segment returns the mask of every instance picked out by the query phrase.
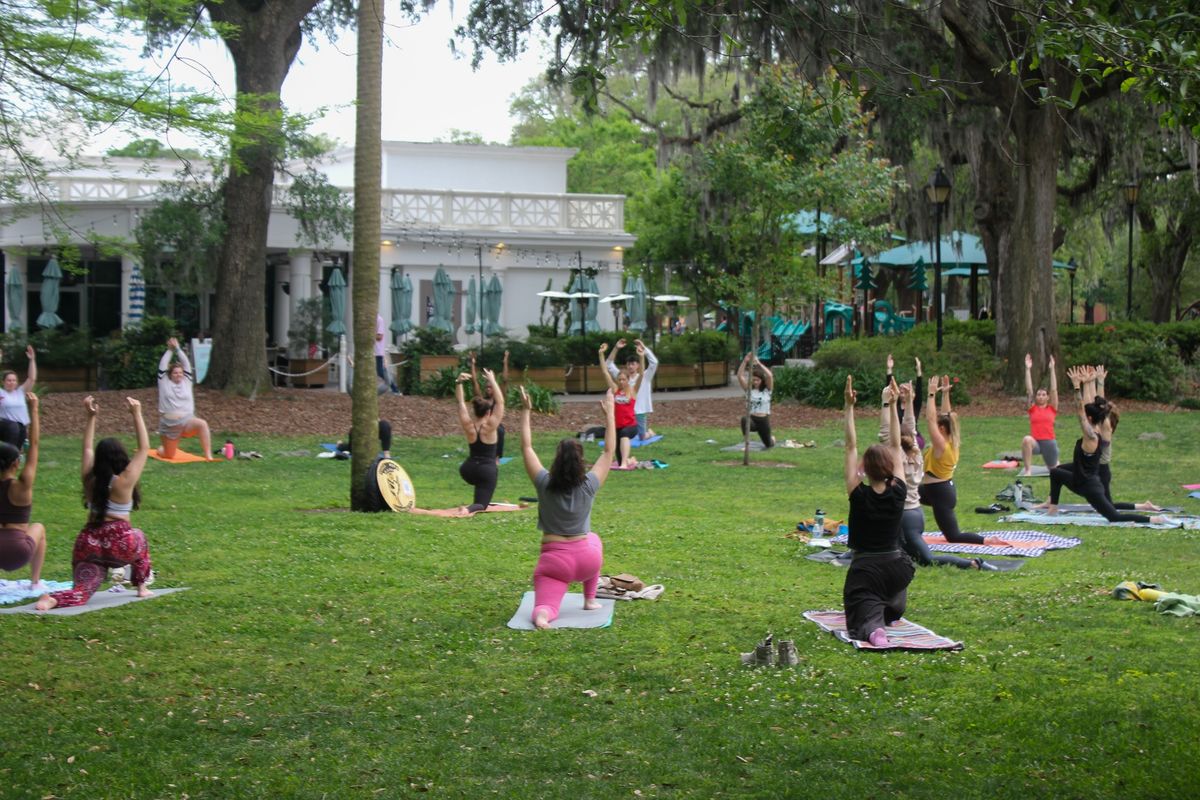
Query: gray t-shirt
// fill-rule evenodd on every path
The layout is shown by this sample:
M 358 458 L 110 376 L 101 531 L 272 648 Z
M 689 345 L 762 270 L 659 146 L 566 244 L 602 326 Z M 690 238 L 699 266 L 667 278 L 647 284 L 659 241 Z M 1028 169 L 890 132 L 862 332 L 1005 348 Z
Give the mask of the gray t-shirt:
M 595 496 L 600 484 L 599 478 L 592 472 L 586 473 L 585 481 L 567 493 L 552 492 L 547 489 L 550 478 L 548 470 L 543 469 L 538 475 L 534 482 L 539 501 L 538 512 L 538 528 L 541 532 L 568 536 L 583 535 L 591 532 L 590 513 Z

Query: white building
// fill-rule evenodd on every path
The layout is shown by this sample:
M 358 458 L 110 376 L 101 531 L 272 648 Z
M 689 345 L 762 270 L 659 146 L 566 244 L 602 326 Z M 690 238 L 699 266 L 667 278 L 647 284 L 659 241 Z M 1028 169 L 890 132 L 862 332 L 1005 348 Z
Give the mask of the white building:
M 565 290 L 577 265 L 593 269 L 601 295 L 621 291 L 623 250 L 635 241 L 624 229 L 624 196 L 567 194 L 566 165 L 575 150 L 559 148 L 383 142 L 380 314 L 391 323 L 390 283 L 394 269 L 409 277 L 414 289 L 412 322 L 424 326 L 436 271 L 442 266 L 455 284 L 454 317 L 457 344 L 468 344 L 463 328 L 469 280 L 499 278 L 503 291 L 499 323 L 513 338 L 524 338 L 528 325 L 539 323 L 541 300 L 536 296 L 551 280 L 555 289 Z M 41 275 L 57 241 L 50 231 L 65 230 L 72 243 L 83 246 L 84 276 L 63 276 L 58 314 L 69 326 L 87 328 L 100 337 L 130 321 L 130 283 L 136 261 L 133 255 L 105 256 L 86 244 L 91 233 L 132 242 L 139 215 L 153 204 L 161 185 L 173 181 L 178 162 L 99 157 L 81 167 L 56 172 L 44 190 L 51 203 L 23 209 L 0 205 L 0 243 L 6 278 L 16 270 L 24 287 L 22 306 L 10 308 L 7 290 L 3 294 L 5 329 L 29 327 L 40 311 Z M 296 224 L 281 203 L 287 184 L 278 184 L 268 234 L 268 339 L 285 344 L 290 316 L 299 301 L 316 295 L 336 262 L 345 271 L 352 244 L 336 240 L 321 254 L 299 247 Z M 173 316 L 188 335 L 211 329 L 213 296 L 184 295 L 167 286 L 147 286 L 146 313 Z M 354 148 L 343 148 L 323 168 L 332 183 L 351 192 Z M 600 313 L 597 321 L 605 328 L 613 327 L 612 313 Z

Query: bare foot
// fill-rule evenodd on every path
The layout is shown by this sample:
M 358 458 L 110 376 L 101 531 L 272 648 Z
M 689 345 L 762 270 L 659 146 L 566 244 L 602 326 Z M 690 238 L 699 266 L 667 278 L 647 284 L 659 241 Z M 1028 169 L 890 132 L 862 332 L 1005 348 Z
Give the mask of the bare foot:
M 1026 471 L 1023 471 L 1019 473 L 1020 478 L 1021 477 L 1031 477 L 1032 475 L 1031 469 Z
M 1156 515 L 1149 518 L 1151 523 L 1156 524 L 1170 524 L 1171 520 L 1167 517 L 1163 515 Z
M 550 622 L 548 618 L 548 612 L 542 611 L 536 614 L 534 618 L 534 625 L 539 630 L 546 630 L 550 629 Z
M 1135 505 L 1136 510 L 1160 512 L 1163 509 L 1152 502 L 1148 500 Z
M 1057 505 L 1053 505 L 1048 503 L 1043 506 L 1046 515 L 1053 516 L 1057 515 L 1059 511 Z
M 1012 543 L 1005 539 L 999 536 L 986 536 L 984 543 L 985 545 L 996 546 L 1001 546 L 1005 547 L 1012 546 Z
M 598 610 L 603 607 L 598 601 L 594 600 L 585 600 L 583 606 L 584 610 Z
M 41 596 L 35 605 L 35 609 L 39 611 L 44 611 L 52 609 L 57 605 L 56 599 L 47 594 Z
M 140 598 L 144 598 L 153 596 L 154 592 L 148 589 L 145 585 L 138 586 L 137 595 Z

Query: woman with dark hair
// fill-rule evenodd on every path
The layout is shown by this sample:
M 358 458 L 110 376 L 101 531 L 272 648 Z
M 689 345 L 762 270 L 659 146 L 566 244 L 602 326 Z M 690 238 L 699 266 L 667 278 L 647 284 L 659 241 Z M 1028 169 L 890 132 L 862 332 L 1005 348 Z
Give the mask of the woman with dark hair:
M 41 574 L 46 548 L 46 535 L 43 523 L 30 522 L 33 497 L 33 488 L 38 464 L 40 428 L 37 396 L 30 391 L 26 396 L 29 423 L 27 428 L 29 444 L 24 465 L 22 469 L 19 448 L 9 443 L 0 443 L 0 571 L 13 572 L 29 563 L 31 589 L 41 589 Z
M 1079 408 L 1079 418 L 1082 434 L 1075 445 L 1072 463 L 1058 466 L 1050 472 L 1050 496 L 1048 502 L 1037 507 L 1045 509 L 1048 514 L 1057 514 L 1061 490 L 1065 486 L 1081 496 L 1099 513 L 1111 522 L 1166 523 L 1168 518 L 1160 515 L 1150 516 L 1119 511 L 1107 496 L 1099 474 L 1101 458 L 1109 443 L 1103 438 L 1102 431 L 1109 414 L 1109 404 L 1102 397 L 1086 403 L 1083 393 L 1083 384 L 1095 379 L 1095 369 L 1090 367 L 1071 367 L 1067 373 L 1072 382 Z
M 467 407 L 464 396 L 463 382 L 471 380 L 470 373 L 459 373 L 455 389 L 460 421 L 469 446 L 469 455 L 460 467 L 460 475 L 463 480 L 474 487 L 474 496 L 472 504 L 466 507 L 468 512 L 485 511 L 490 503 L 498 482 L 497 454 L 498 428 L 503 420 L 505 407 L 503 393 L 498 386 L 493 372 L 486 368 L 482 371 L 492 394 L 488 397 L 478 395 L 473 398 L 471 412 Z
M 1041 455 L 1048 469 L 1052 469 L 1059 464 L 1059 451 L 1054 428 L 1059 402 L 1055 362 L 1054 356 L 1050 356 L 1047 369 L 1049 388 L 1038 388 L 1035 393 L 1032 377 L 1033 360 L 1031 354 L 1026 353 L 1025 358 L 1025 383 L 1027 394 L 1026 406 L 1030 422 L 1030 433 L 1023 438 L 1022 444 L 1023 476 L 1032 475 L 1032 455 Z
M 770 421 L 771 399 L 774 383 L 774 377 L 772 371 L 760 362 L 752 351 L 745 355 L 736 374 L 741 390 L 749 392 L 749 415 L 741 417 L 741 429 L 744 437 L 748 431 L 757 432 L 764 448 L 774 447 L 776 440 L 772 433 Z M 752 375 L 748 381 L 746 372 L 749 366 Z
M 916 572 L 911 561 L 900 549 L 901 523 L 907 491 L 905 480 L 899 421 L 896 408 L 899 392 L 894 379 L 884 393 L 889 415 L 889 437 L 886 445 L 877 444 L 867 448 L 860 462 L 857 449 L 854 409 L 856 398 L 851 376 L 847 376 L 844 398 L 845 420 L 845 484 L 849 497 L 848 544 L 854 554 L 842 589 L 847 631 L 852 638 L 880 647 L 888 646 L 886 626 L 902 617 L 907 603 L 907 588 Z
M 636 412 L 637 395 L 641 388 L 646 365 L 645 348 L 639 345 L 637 349 L 640 368 L 635 377 L 631 378 L 628 370 L 618 371 L 615 377 L 608 372 L 605 354 L 608 348 L 608 343 L 601 343 L 599 350 L 600 369 L 612 393 L 616 428 L 617 446 L 617 464 L 619 469 L 631 469 L 638 462 L 631 457 L 632 439 L 638 435 Z
M 152 570 L 145 533 L 130 526 L 129 515 L 140 503 L 139 481 L 149 453 L 149 437 L 139 401 L 127 396 L 126 403 L 132 417 L 137 438 L 137 449 L 131 457 L 117 438 L 105 438 L 93 447 L 99 406 L 91 395 L 83 400 L 88 416 L 83 439 L 81 470 L 84 494 L 89 512 L 88 521 L 77 537 L 73 551 L 74 585 L 72 589 L 43 595 L 35 606 L 39 610 L 85 604 L 99 587 L 108 568 L 132 565 L 132 581 L 140 598 L 154 594 L 145 586 Z
M 919 450 L 923 450 L 926 443 L 919 431 L 918 418 L 922 411 L 923 391 L 923 377 L 922 364 L 920 358 L 914 356 L 915 375 L 910 387 L 912 391 L 911 404 L 912 408 L 907 409 L 903 406 L 897 411 L 903 428 L 906 424 L 906 413 L 911 413 L 915 416 L 912 421 L 912 428 L 914 432 L 916 445 Z M 883 389 L 887 388 L 893 380 L 895 365 L 893 355 L 889 353 L 886 360 L 886 375 Z M 910 483 L 910 491 L 915 489 Z
M 474 396 L 481 396 L 487 399 L 492 399 L 492 390 L 490 384 L 480 385 L 476 365 L 476 354 L 472 351 L 469 355 L 469 365 Z M 505 349 L 502 361 L 502 369 L 498 384 L 502 393 L 507 396 L 509 384 L 509 351 Z M 497 428 L 497 439 L 496 456 L 498 461 L 504 457 L 504 449 L 506 430 L 504 425 L 500 424 Z
M 588 472 L 581 441 L 575 438 L 562 438 L 557 447 L 554 460 L 548 471 L 543 467 L 532 445 L 530 420 L 532 403 L 521 386 L 522 404 L 521 442 L 525 468 L 536 489 L 538 498 L 538 527 L 543 533 L 539 560 L 533 575 L 535 601 L 532 621 L 538 629 L 547 629 L 558 615 L 563 597 L 571 581 L 583 582 L 584 610 L 595 610 L 601 606 L 594 600 L 603 559 L 603 546 L 600 538 L 592 531 L 590 513 L 597 491 L 604 482 L 612 464 L 617 440 L 613 392 L 609 391 L 601 403 L 606 419 L 605 449 Z
M 19 449 L 24 445 L 28 434 L 27 429 L 30 423 L 30 413 L 26 395 L 32 392 L 37 378 L 36 352 L 32 346 L 27 346 L 25 351 L 28 359 L 28 369 L 25 381 L 20 383 L 17 373 L 11 370 L 5 370 L 0 378 L 0 421 L 11 423 L 4 426 L 4 436 L 0 440 L 12 444 Z M 0 360 L 4 355 L 0 350 Z
M 1085 380 L 1083 384 L 1083 397 L 1085 404 L 1093 401 L 1107 409 L 1107 414 L 1099 431 L 1102 438 L 1107 442 L 1099 461 L 1098 474 L 1107 499 L 1117 510 L 1162 511 L 1161 507 L 1148 500 L 1140 503 L 1118 502 L 1113 501 L 1111 493 L 1111 464 L 1114 435 L 1121 419 L 1117 407 L 1104 397 L 1104 385 L 1107 374 L 1104 365 L 1098 365 L 1091 370 L 1091 380 Z

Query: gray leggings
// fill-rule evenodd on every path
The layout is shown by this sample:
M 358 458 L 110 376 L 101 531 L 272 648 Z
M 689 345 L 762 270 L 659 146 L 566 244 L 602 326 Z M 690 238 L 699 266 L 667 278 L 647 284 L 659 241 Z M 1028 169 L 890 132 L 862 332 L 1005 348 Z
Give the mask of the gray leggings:
M 1047 468 L 1052 469 L 1059 465 L 1059 449 L 1056 439 L 1048 439 L 1046 440 L 1036 440 L 1032 450 L 1032 454 L 1037 455 L 1041 455 Z
M 924 526 L 924 511 L 920 508 L 904 510 L 901 520 L 901 547 L 919 566 L 952 565 L 962 569 L 974 568 L 975 564 L 972 560 L 949 555 L 934 555 L 923 538 Z

